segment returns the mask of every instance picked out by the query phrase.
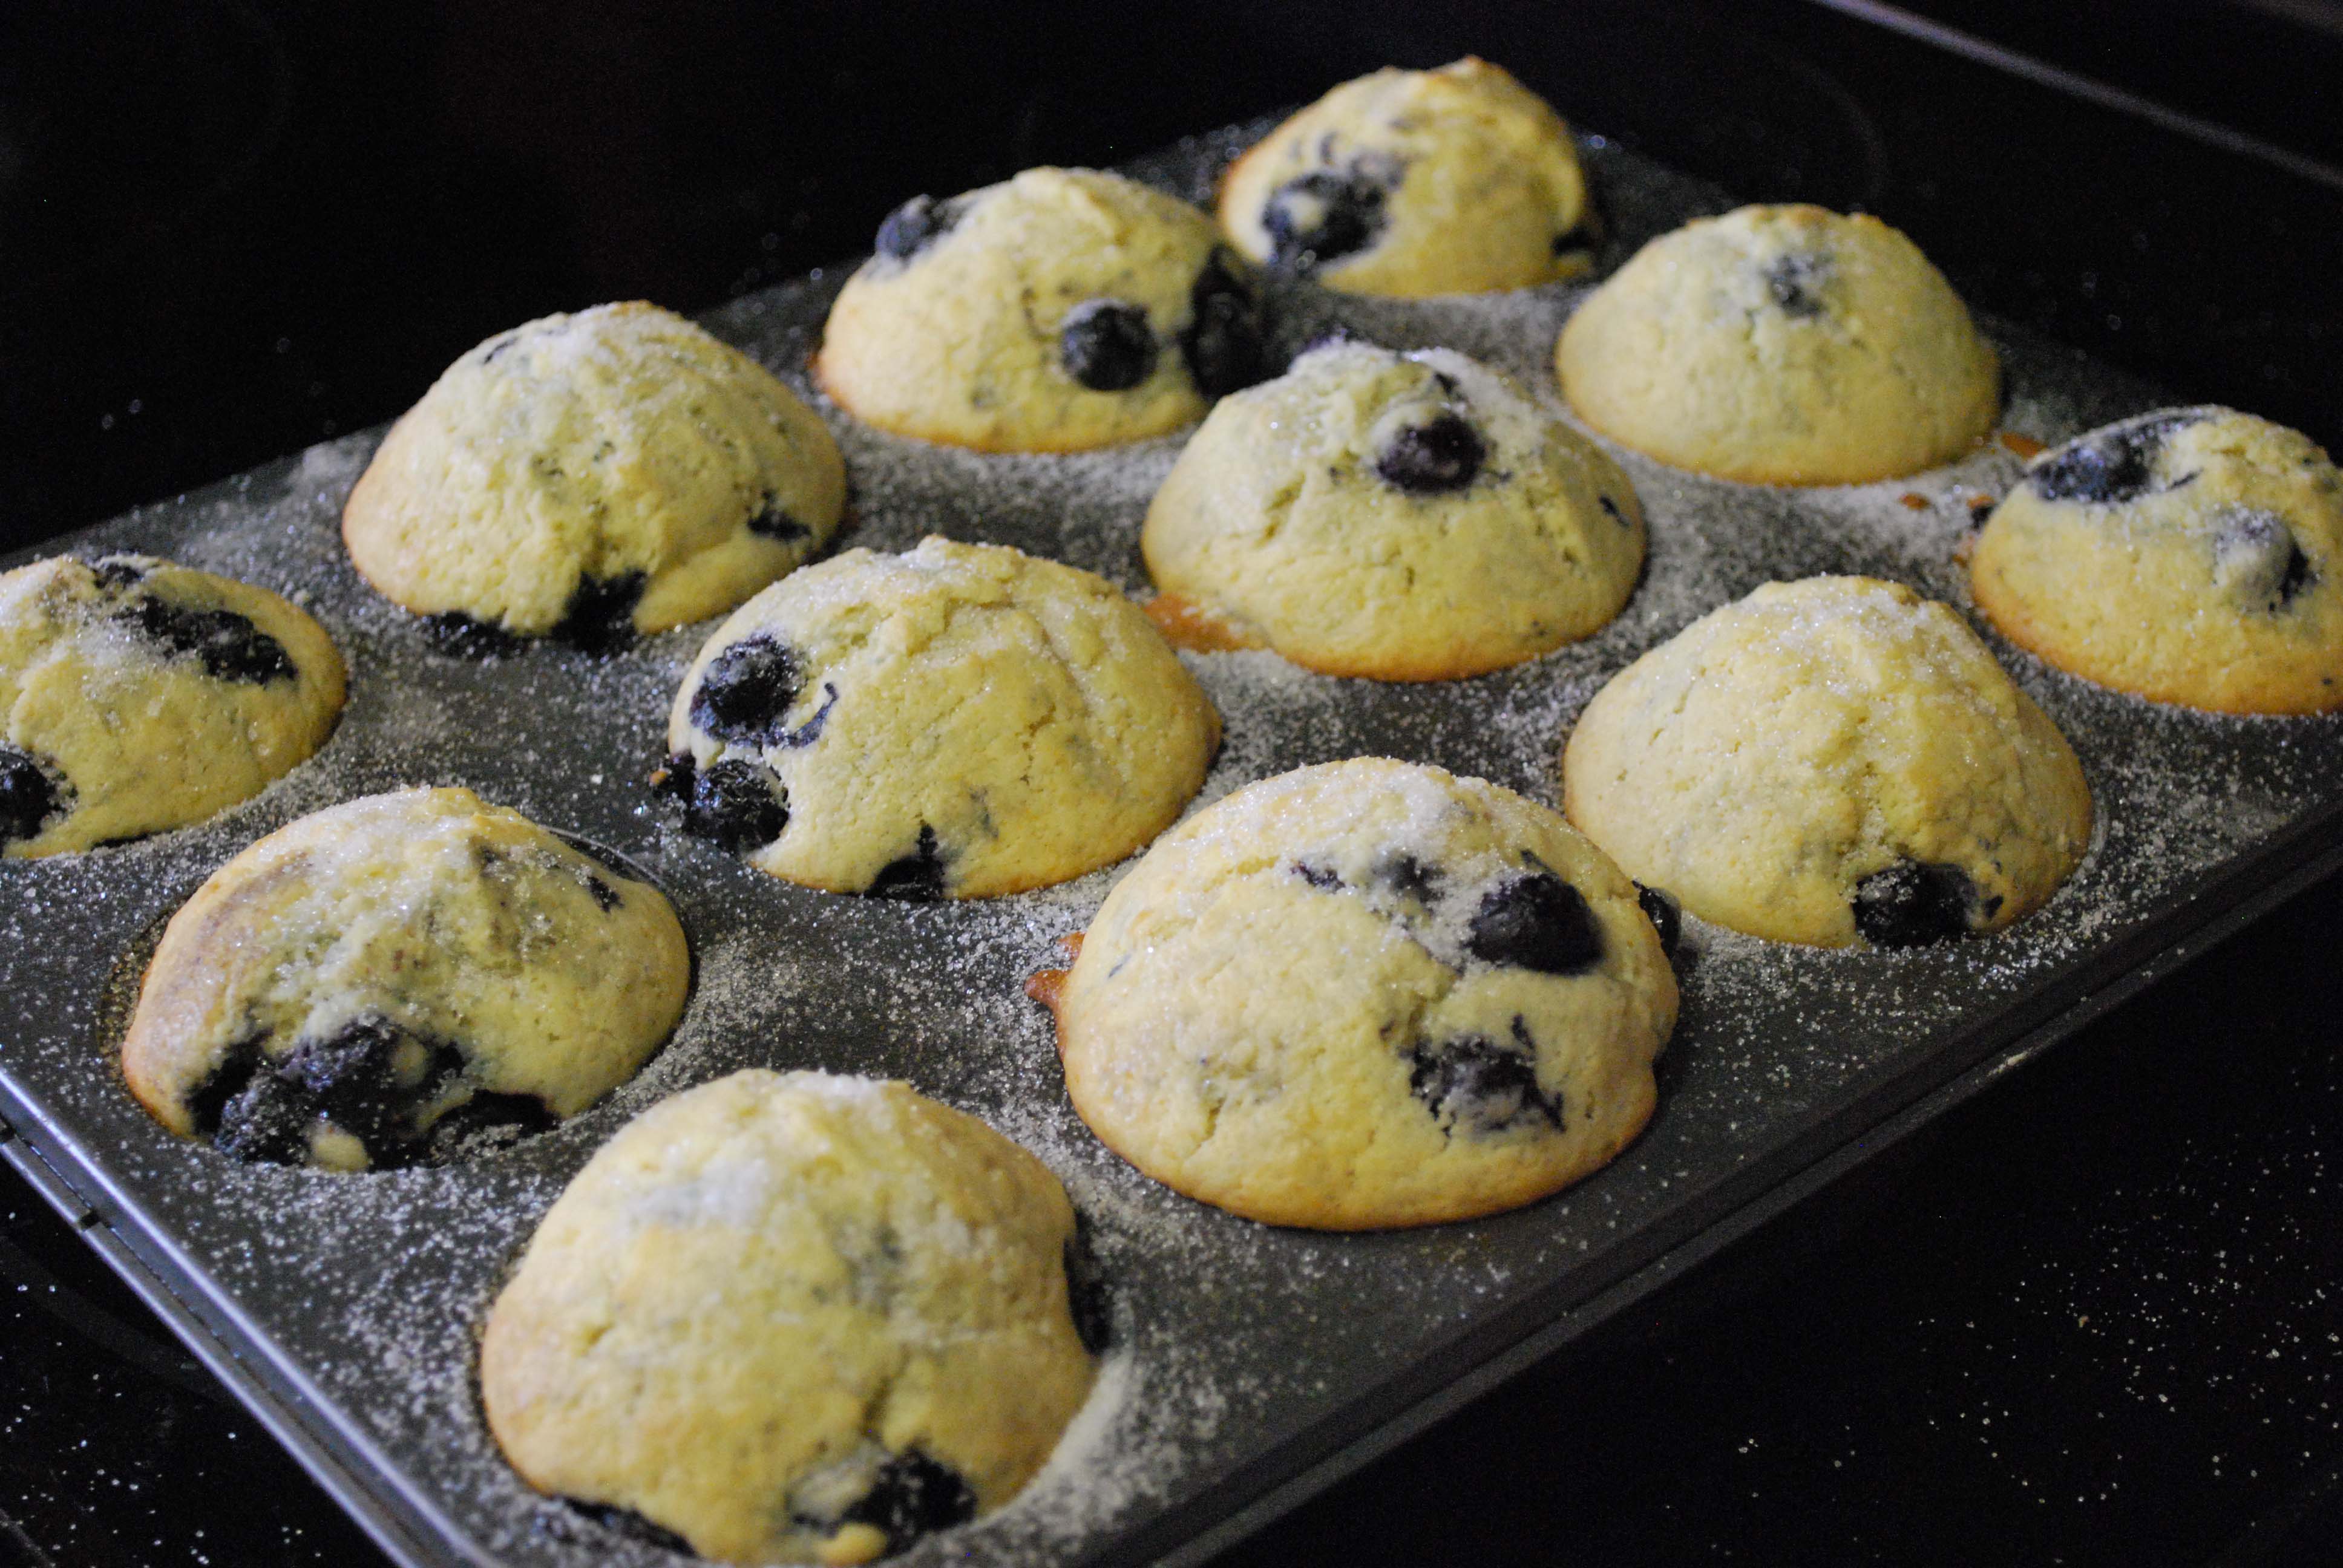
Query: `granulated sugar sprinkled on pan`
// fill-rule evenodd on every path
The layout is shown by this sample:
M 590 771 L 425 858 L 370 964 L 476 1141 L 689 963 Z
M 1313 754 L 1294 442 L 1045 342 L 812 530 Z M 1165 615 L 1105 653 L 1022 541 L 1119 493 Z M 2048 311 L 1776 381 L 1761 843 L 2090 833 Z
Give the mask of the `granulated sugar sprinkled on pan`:
M 127 1231 L 153 1231 L 266 1337 L 276 1368 L 318 1396 L 369 1489 L 409 1518 L 515 1565 L 674 1562 L 528 1490 L 498 1456 L 477 1407 L 474 1345 L 488 1303 L 561 1185 L 622 1122 L 664 1096 L 748 1064 L 895 1076 L 990 1121 L 1055 1170 L 1091 1223 L 1112 1292 L 1116 1338 L 1093 1399 L 1030 1491 L 999 1514 L 916 1547 L 906 1561 L 1007 1563 L 1088 1556 L 1236 1474 L 1268 1482 L 1308 1440 L 1363 1434 L 1960 1069 L 2167 945 L 2150 927 L 2182 911 L 2209 877 L 2316 819 L 2328 844 L 2343 788 L 2343 721 L 2214 719 L 2107 693 L 1987 640 L 2075 743 L 2095 791 L 2101 840 L 2046 908 L 2000 937 L 1895 954 L 1778 948 L 1686 920 L 1683 1025 L 1664 1060 L 1658 1116 L 1615 1165 L 1550 1201 L 1478 1223 L 1354 1237 L 1268 1230 L 1173 1196 L 1102 1149 L 1065 1102 L 1049 1018 L 1021 990 L 1128 868 L 1002 900 L 925 907 L 830 896 L 777 882 L 680 832 L 643 785 L 662 754 L 671 693 L 709 626 L 659 635 L 607 660 L 539 646 L 484 664 L 433 652 L 416 620 L 367 590 L 340 550 L 338 508 L 379 436 L 354 436 L 91 530 L 70 548 L 132 546 L 275 588 L 317 614 L 350 658 L 351 703 L 327 747 L 260 795 L 206 824 L 131 846 L 0 868 L 0 1073 L 38 1109 L 33 1136 L 122 1196 Z M 298 816 L 358 794 L 421 783 L 462 784 L 627 859 L 667 890 L 693 938 L 697 985 L 678 1033 L 634 1080 L 572 1123 L 462 1165 L 358 1177 L 238 1164 L 163 1133 L 128 1097 L 109 1054 L 159 921 L 238 849 Z M 1620 618 L 1586 641 L 1489 678 L 1399 688 L 1312 676 L 1265 652 L 1182 655 L 1225 716 L 1227 741 L 1192 810 L 1288 768 L 1369 752 L 1428 761 L 1554 801 L 1558 752 L 1576 714 L 1607 676 L 1706 611 L 1774 578 L 1854 571 L 1900 579 L 1969 614 L 1958 549 L 1973 508 L 2016 482 L 2019 458 L 1994 443 L 1939 470 L 1879 485 L 1797 492 L 1734 487 L 1619 453 L 1650 519 L 1646 576 Z M 848 454 L 853 498 L 840 545 L 901 550 L 929 533 L 1010 544 L 1089 568 L 1143 595 L 1138 528 L 1181 438 L 1068 457 L 984 457 L 870 431 L 818 397 L 803 371 L 844 268 L 727 305 L 708 323 L 815 400 Z M 1583 286 L 1416 302 L 1359 300 L 1281 285 L 1286 349 L 1337 326 L 1399 348 L 1447 344 L 1499 366 L 1564 417 L 1549 352 Z M 2045 443 L 2171 398 L 1991 322 L 2008 372 L 2007 427 Z M 1605 269 L 1651 236 L 1732 201 L 1594 140 L 1584 149 L 1614 223 Z M 1140 171 L 1193 198 L 1267 121 L 1185 143 Z M 1192 1533 L 1242 1500 L 1231 1492 L 1181 1526 Z

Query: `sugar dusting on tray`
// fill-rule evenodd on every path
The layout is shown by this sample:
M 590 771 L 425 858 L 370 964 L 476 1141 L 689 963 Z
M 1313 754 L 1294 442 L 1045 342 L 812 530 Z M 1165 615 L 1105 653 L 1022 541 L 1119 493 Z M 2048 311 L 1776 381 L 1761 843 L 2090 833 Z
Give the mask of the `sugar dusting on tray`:
M 88 546 L 133 545 L 284 591 L 324 620 L 352 659 L 352 704 L 326 749 L 256 799 L 196 829 L 65 860 L 10 864 L 0 965 L 12 1010 L 0 1063 L 276 1345 L 281 1366 L 345 1420 L 368 1463 L 400 1475 L 451 1533 L 514 1564 L 673 1562 L 528 1491 L 493 1449 L 473 1389 L 475 1339 L 492 1297 L 560 1186 L 624 1121 L 668 1094 L 748 1064 L 894 1076 L 989 1120 L 1051 1165 L 1091 1221 L 1114 1296 L 1115 1338 L 1093 1397 L 1041 1478 L 1012 1505 L 906 1558 L 1006 1563 L 1080 1556 L 1404 1379 L 1433 1387 L 1464 1370 L 1443 1348 L 1502 1309 L 1582 1301 L 1626 1265 L 1628 1245 L 1681 1235 L 1691 1204 L 1896 1076 L 1924 1068 L 1981 1016 L 2013 1006 L 2186 897 L 2207 873 L 2332 800 L 2343 745 L 2336 723 L 2224 719 L 2146 705 L 2070 680 L 1996 640 L 1996 653 L 2075 741 L 2097 795 L 2102 842 L 2047 908 L 2000 938 L 1904 953 L 1778 948 L 1687 920 L 1684 1024 L 1663 1065 L 1663 1106 L 1651 1130 L 1609 1171 L 1554 1201 L 1485 1222 L 1349 1238 L 1264 1229 L 1176 1197 L 1104 1151 L 1064 1101 L 1048 1015 L 1021 991 L 1128 868 L 1011 899 L 925 907 L 834 897 L 776 883 L 677 831 L 642 786 L 663 750 L 668 702 L 706 627 L 661 636 L 607 660 L 546 647 L 483 665 L 442 657 L 354 575 L 338 544 L 338 508 L 378 437 L 360 434 L 92 531 Z M 163 1134 L 125 1094 L 85 1020 L 104 997 L 116 1023 L 157 920 L 240 847 L 297 816 L 352 796 L 412 783 L 462 783 L 629 859 L 673 898 L 695 941 L 697 988 L 675 1040 L 608 1101 L 556 1131 L 465 1166 L 351 1178 L 233 1163 Z M 1192 811 L 1273 772 L 1363 752 L 1416 758 L 1554 801 L 1556 756 L 1575 714 L 1608 675 L 1699 616 L 1770 579 L 1845 570 L 1899 578 L 1969 613 L 1957 552 L 1977 498 L 2005 492 L 2023 463 L 1994 443 L 1942 469 L 1878 485 L 1805 492 L 1733 487 L 1619 453 L 1650 518 L 1650 563 L 1625 613 L 1593 638 L 1510 671 L 1444 686 L 1390 687 L 1312 676 L 1264 651 L 1182 654 L 1226 718 L 1227 741 Z M 840 272 L 729 304 L 709 324 L 816 398 L 846 449 L 856 492 L 842 547 L 906 549 L 927 533 L 1003 542 L 1086 567 L 1143 594 L 1137 529 L 1180 440 L 1064 457 L 988 457 L 889 437 L 852 423 L 813 394 L 801 371 Z M 1495 363 L 1564 418 L 1547 359 L 1555 333 L 1584 289 L 1564 286 L 1483 298 L 1395 303 L 1292 293 L 1286 347 L 1336 326 L 1400 348 L 1447 345 Z M 2158 401 L 2149 390 L 2006 330 L 2010 427 L 2045 442 Z M 1596 141 L 1587 150 L 1625 248 L 1725 199 Z M 1255 126 L 1182 145 L 1146 172 L 1193 196 Z M 85 955 L 129 953 L 112 982 Z

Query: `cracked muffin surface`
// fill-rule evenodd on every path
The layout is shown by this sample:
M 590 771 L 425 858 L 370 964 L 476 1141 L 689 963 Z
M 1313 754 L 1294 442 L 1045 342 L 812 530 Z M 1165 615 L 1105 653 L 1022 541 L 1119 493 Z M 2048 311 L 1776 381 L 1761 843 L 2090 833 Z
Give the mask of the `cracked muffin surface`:
M 547 1212 L 487 1321 L 479 1381 L 489 1425 L 514 1468 L 538 1489 L 639 1520 L 699 1555 L 728 1563 L 863 1563 L 1002 1505 L 1039 1471 L 1089 1393 L 1095 1370 L 1069 1300 L 1077 1219 L 1056 1178 L 1031 1155 L 980 1121 L 889 1081 L 748 1069 L 675 1096 L 635 1119 L 595 1155 Z
M 1320 673 L 1394 679 L 1446 679 L 1482 673 L 1533 658 L 1599 629 L 1626 603 L 1641 570 L 1646 543 L 1641 509 L 1628 478 L 1601 449 L 1544 411 L 1503 375 L 1449 349 L 1402 353 L 1344 339 L 1303 353 L 1284 377 L 1223 399 L 1192 439 L 1151 503 L 1141 544 L 1157 588 L 1217 624 L 1233 644 L 1264 645 Z
M 2308 436 L 2235 409 L 2207 406 L 2155 410 L 2090 432 L 2038 457 L 1989 518 L 1970 556 L 1971 587 L 1979 608 L 2012 640 L 2069 673 L 2150 699 L 2235 713 L 2301 714 L 2343 708 L 2343 476 Z
M 240 1160 L 357 1171 L 444 1161 L 555 1125 L 623 1081 L 664 1041 L 683 1012 L 692 970 L 684 931 L 662 893 L 583 853 L 519 814 L 456 788 L 367 796 L 304 818 L 251 845 L 210 877 L 170 921 L 146 974 L 120 1056 L 130 1089 L 166 1128 Z
M 1664 891 L 1698 917 L 1764 939 L 1825 946 L 1915 946 L 1999 930 L 2044 903 L 2081 860 L 2092 830 L 2092 798 L 2074 752 L 2048 716 L 2013 682 L 1959 615 L 1897 583 L 1842 576 L 1770 584 L 1704 617 L 1614 676 L 1589 702 L 1569 738 L 1563 759 L 1565 812 L 1639 882 Z
M 0 852 L 20 859 L 75 851 L 190 825 L 258 792 L 323 746 L 337 721 L 346 696 L 345 663 L 328 634 L 304 610 L 266 589 L 142 555 L 115 554 L 91 560 L 57 557 L 0 573 Z
M 1127 856 L 1169 825 L 1201 785 L 1220 735 L 1218 713 L 1145 615 L 1103 578 L 1009 548 L 930 538 L 900 556 L 854 549 L 774 585 L 727 620 L 692 662 L 672 706 L 659 788 L 681 803 L 686 829 L 742 854 L 759 870 L 819 889 L 920 900 L 1007 894 L 1066 879 Z
M 1664 463 L 1737 481 L 1790 485 L 1854 484 L 1913 473 L 1956 457 L 1989 433 L 1999 408 L 1999 359 L 1947 281 L 1904 234 L 1869 216 L 1845 216 L 1810 206 L 1752 206 L 1695 221 L 1651 241 L 1579 306 L 1564 327 L 1555 350 L 1557 376 L 1573 409 L 1599 433 Z
M 839 526 L 845 497 L 844 463 L 826 426 L 805 402 L 756 362 L 680 317 L 639 301 L 539 318 L 493 337 L 457 360 L 391 428 L 345 506 L 342 534 L 354 565 L 377 591 L 427 620 L 427 630 L 455 652 L 498 652 L 544 637 L 596 650 L 722 613 L 811 557 Z
M 1068 1093 L 1101 1139 L 1147 1174 L 1192 1198 L 1267 1222 L 1334 1230 L 1416 1225 L 1495 1212 L 1549 1194 L 1606 1163 L 1641 1131 L 1656 1101 L 1653 1064 L 1674 1027 L 1678 992 L 1659 936 L 1626 878 L 1557 814 L 1499 786 L 1398 760 L 1359 759 L 1301 769 L 1246 787 L 1165 836 L 1105 900 L 1053 1001 Z
M 830 308 L 815 368 L 825 391 L 857 417 L 895 434 L 990 451 L 1072 451 L 1159 436 L 1198 419 L 1215 398 L 1260 378 L 1265 336 L 1250 268 L 1222 244 L 1209 217 L 1185 202 L 1117 174 L 1044 166 L 946 200 L 913 197 L 881 225 L 874 256 L 854 273 Z
M 1470 55 L 1430 72 L 1387 68 L 1342 84 L 1281 125 L 1227 171 L 1218 201 L 1221 224 L 1238 247 L 1252 259 L 1347 292 L 1411 297 L 1524 287 L 1584 274 L 1597 238 L 1585 178 L 1567 126 L 1551 107 L 1501 67 Z

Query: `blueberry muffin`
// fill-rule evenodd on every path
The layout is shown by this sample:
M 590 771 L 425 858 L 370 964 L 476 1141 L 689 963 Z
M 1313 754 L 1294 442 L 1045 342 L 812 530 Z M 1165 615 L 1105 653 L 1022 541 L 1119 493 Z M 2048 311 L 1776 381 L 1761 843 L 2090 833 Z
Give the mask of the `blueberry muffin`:
M 1576 276 L 1590 269 L 1595 236 L 1586 184 L 1567 126 L 1547 105 L 1499 66 L 1469 56 L 1431 72 L 1387 69 L 1342 84 L 1281 126 L 1228 169 L 1218 208 L 1222 228 L 1245 256 L 1342 291 L 1412 297 L 1523 287 Z
M 838 527 L 845 495 L 842 458 L 818 415 L 753 360 L 671 313 L 637 301 L 545 317 L 495 337 L 459 358 L 391 430 L 347 502 L 342 532 L 353 563 L 378 592 L 422 617 L 447 645 L 462 651 L 508 651 L 518 638 L 551 638 L 596 650 L 723 613 L 809 558 Z
M 2092 826 L 2091 798 L 2076 756 L 2048 717 L 2015 686 L 1957 614 L 1898 585 L 1856 577 L 1769 584 L 1703 618 L 1614 677 L 1585 709 L 1567 743 L 1562 768 L 1568 818 L 1640 883 L 1665 892 L 1699 918 L 1764 939 L 1825 946 L 1910 947 L 2001 929 L 2044 903 L 2084 856 Z
M 267 590 L 142 556 L 116 554 L 90 562 L 70 558 L 47 558 L 0 575 L 0 851 L 15 858 L 73 851 L 192 824 L 253 795 L 315 752 L 332 732 L 345 700 L 345 666 L 329 636 L 308 614 Z
M 433 1162 L 548 1127 L 581 1111 L 632 1074 L 670 1032 L 683 1010 L 692 969 L 684 933 L 666 900 L 526 819 L 458 788 L 368 796 L 310 815 L 256 842 L 215 873 L 171 920 L 147 970 L 121 1052 L 128 1086 L 165 1127 L 242 1160 L 356 1171 Z
M 1673 1030 L 1678 994 L 1660 938 L 1625 876 L 1551 810 L 1492 784 L 1409 763 L 1363 758 L 1291 772 L 1241 789 L 1166 836 L 1108 896 L 1053 996 L 1069 1096 L 1092 1131 L 1137 1168 L 1184 1194 L 1267 1223 L 1346 1230 L 1415 1225 L 1481 1215 L 1533 1201 L 1611 1160 L 1644 1127 L 1656 1099 L 1653 1063 Z
M 1090 1390 L 1095 1367 L 1069 1303 L 1076 1219 L 1057 1180 L 1031 1156 L 980 1122 L 890 1081 L 750 1069 L 659 1103 L 601 1148 L 548 1211 L 488 1319 L 479 1374 L 488 1421 L 508 1460 L 536 1487 L 645 1522 L 676 1548 L 729 1563 L 861 1563 L 1002 1505 L 1039 1471 Z
M 1248 268 L 1220 243 L 1209 218 L 1188 204 L 1115 174 L 1043 167 L 943 202 L 920 196 L 892 214 L 878 232 L 875 256 L 850 277 L 831 308 L 816 368 L 825 391 L 864 421 L 898 434 L 991 451 L 1068 451 L 1153 437 L 1193 422 L 1217 397 L 1259 378 L 1263 332 Z
M 2236 713 L 2302 714 L 2343 708 L 2343 475 L 2305 435 L 2232 409 L 2201 407 L 2155 411 L 2089 433 L 2038 458 L 1989 518 L 1970 558 L 1976 603 L 2014 641 L 2073 674 L 2152 699 Z
M 1446 349 L 1405 354 L 1341 340 L 1303 354 L 1283 377 L 1222 400 L 1186 447 L 1150 506 L 1141 543 L 1150 571 L 1162 593 L 1220 624 L 1227 643 L 1267 647 L 1317 672 L 1393 679 L 1447 679 L 1505 667 L 1593 633 L 1617 613 L 1634 589 L 1645 552 L 1643 518 L 1632 487 L 1614 463 L 1495 372 Z
M 820 889 L 919 901 L 1004 894 L 1058 882 L 1123 858 L 1162 830 L 1197 790 L 1219 740 L 1219 716 L 1146 616 L 1102 578 L 1009 548 L 930 538 L 900 557 L 853 549 L 772 587 L 724 623 L 691 665 L 670 711 L 669 756 L 657 786 L 681 802 L 686 829 L 739 852 L 766 873 Z
M 1957 457 L 1990 431 L 1998 409 L 1998 360 L 1947 282 L 1905 235 L 1875 218 L 1796 206 L 1745 207 L 1656 237 L 1581 305 L 1564 328 L 1555 355 L 1561 384 L 1574 410 L 1599 433 L 1665 463 L 1730 479 L 1767 484 L 1850 484 L 1909 474 Z

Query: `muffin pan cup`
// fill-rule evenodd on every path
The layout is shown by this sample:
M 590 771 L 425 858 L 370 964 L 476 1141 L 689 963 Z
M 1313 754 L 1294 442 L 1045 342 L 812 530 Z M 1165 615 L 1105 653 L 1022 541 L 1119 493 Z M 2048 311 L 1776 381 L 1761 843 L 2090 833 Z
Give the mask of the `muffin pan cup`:
M 653 1564 L 679 1559 L 528 1490 L 498 1454 L 478 1408 L 476 1339 L 490 1302 L 561 1186 L 623 1121 L 666 1095 L 749 1064 L 890 1075 L 990 1121 L 1049 1163 L 1085 1215 L 1113 1297 L 1114 1340 L 1094 1397 L 1036 1483 L 997 1514 L 914 1546 L 903 1563 L 1191 1562 L 1595 1325 L 2343 862 L 2343 719 L 2237 719 L 2151 706 L 2064 676 L 1987 634 L 1998 656 L 2074 741 L 2097 802 L 2093 851 L 2046 908 L 1997 937 L 1903 953 L 1779 948 L 1686 920 L 1682 1011 L 1652 1126 L 1612 1166 L 1555 1198 L 1483 1221 L 1354 1236 L 1268 1229 L 1150 1183 L 1094 1141 L 1064 1100 L 1048 1016 L 1021 988 L 1093 913 L 1120 868 L 1039 892 L 964 904 L 911 905 L 823 894 L 774 881 L 681 833 L 648 789 L 676 684 L 710 625 L 663 635 L 602 659 L 548 647 L 480 664 L 435 654 L 417 623 L 367 590 L 340 550 L 337 512 L 381 432 L 347 437 L 58 541 L 44 551 L 136 548 L 260 583 L 301 601 L 333 631 L 351 663 L 351 703 L 326 749 L 258 797 L 196 828 L 85 855 L 0 863 L 0 1153 L 25 1172 L 401 1563 Z M 159 922 L 244 845 L 303 814 L 367 792 L 417 783 L 462 784 L 627 859 L 667 890 L 693 940 L 697 985 L 678 1033 L 631 1083 L 558 1130 L 463 1165 L 357 1176 L 238 1164 L 166 1133 L 130 1099 L 112 1054 Z M 1594 638 L 1508 671 L 1456 683 L 1397 687 L 1312 676 L 1263 652 L 1183 655 L 1223 712 L 1228 738 L 1198 804 L 1297 765 L 1373 752 L 1427 761 L 1555 801 L 1560 748 L 1579 709 L 1610 674 L 1710 608 L 1773 578 L 1850 570 L 1900 579 L 1970 614 L 1959 550 L 1976 499 L 2002 494 L 2023 465 L 1992 443 L 1945 467 L 1884 484 L 1801 491 L 1728 485 L 1620 454 L 1650 518 L 1651 559 L 1626 611 Z M 821 405 L 846 452 L 856 497 L 841 545 L 903 549 L 929 532 L 1014 545 L 1144 589 L 1138 527 L 1180 438 L 1066 457 L 990 457 L 882 436 Z M 1549 352 L 1582 284 L 1485 297 L 1385 303 L 1280 287 L 1286 348 L 1338 326 L 1399 347 L 1445 344 L 1497 364 L 1558 407 Z M 2007 370 L 2004 427 L 2043 443 L 2177 398 L 1990 320 Z M 1732 201 L 1591 136 L 1582 146 L 1614 225 L 1607 268 L 1645 237 Z M 798 386 L 842 268 L 736 300 L 703 320 Z M 1186 142 L 1134 171 L 1195 198 L 1268 121 Z

